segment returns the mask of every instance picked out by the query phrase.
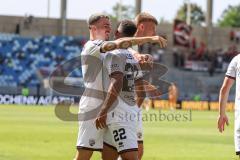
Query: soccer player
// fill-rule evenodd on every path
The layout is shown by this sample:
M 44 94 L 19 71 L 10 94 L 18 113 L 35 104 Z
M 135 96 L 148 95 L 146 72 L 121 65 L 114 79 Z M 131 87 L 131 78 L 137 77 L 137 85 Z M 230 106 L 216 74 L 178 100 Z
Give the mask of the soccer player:
M 142 44 L 147 42 L 158 43 L 163 46 L 166 45 L 164 40 L 160 36 L 151 37 L 133 38 L 131 37 L 123 38 L 113 41 L 108 41 L 110 36 L 111 28 L 109 17 L 103 14 L 93 14 L 88 21 L 90 36 L 90 40 L 85 44 L 81 54 L 82 60 L 82 69 L 84 81 L 84 85 L 86 89 L 79 103 L 79 113 L 82 114 L 88 113 L 93 110 L 97 109 L 97 106 L 102 103 L 103 97 L 103 93 L 100 91 L 103 91 L 102 70 L 102 54 L 108 51 L 120 48 L 127 48 L 132 45 Z M 94 124 L 94 119 L 90 119 L 86 120 L 79 120 L 79 130 L 78 134 L 76 160 L 88 160 L 91 158 L 93 151 L 98 151 L 102 150 L 103 140 L 103 134 L 104 130 L 97 130 Z
M 144 12 L 142 12 L 137 15 L 135 19 L 135 22 L 137 26 L 137 30 L 135 34 L 135 37 L 150 36 L 155 36 L 158 23 L 155 17 L 148 13 Z M 139 160 L 142 158 L 144 149 L 143 144 L 143 131 L 142 120 L 140 117 L 140 120 L 138 122 L 137 132 L 138 142 L 138 153 Z M 142 105 L 144 98 L 140 98 L 138 101 L 138 105 L 140 109 L 139 113 L 141 118 L 142 116 L 141 105 Z M 145 86 L 140 85 L 138 85 L 137 88 L 137 90 L 142 90 L 147 89 L 143 87 Z M 136 51 L 139 52 L 138 46 L 133 46 L 133 48 L 132 52 Z M 140 93 L 140 97 L 144 97 L 144 95 Z M 146 86 L 148 85 L 144 85 Z
M 223 132 L 225 129 L 225 124 L 228 125 L 229 123 L 228 118 L 225 111 L 227 103 L 230 90 L 236 80 L 236 86 L 235 105 L 235 120 L 234 133 L 235 147 L 236 155 L 240 155 L 240 117 L 239 113 L 240 109 L 240 91 L 239 93 L 240 85 L 240 72 L 239 68 L 240 64 L 240 55 L 236 55 L 231 61 L 228 67 L 222 86 L 220 90 L 219 97 L 219 111 L 218 126 L 219 132 Z
M 119 153 L 123 160 L 138 160 L 138 154 L 137 147 L 138 149 L 136 130 L 137 125 L 136 121 L 138 108 L 136 104 L 135 95 L 134 89 L 137 72 L 137 68 L 141 69 L 140 68 L 137 61 L 130 52 L 126 49 L 120 49 L 112 51 L 106 55 L 103 61 L 107 69 L 103 71 L 104 83 L 104 87 L 105 91 L 108 91 L 103 107 L 102 107 L 96 122 L 96 126 L 102 128 L 101 126 L 107 126 L 107 130 L 104 136 L 103 160 L 115 160 L 118 156 Z M 115 33 L 115 40 L 124 37 L 131 37 L 135 34 L 136 30 L 136 26 L 133 21 L 127 20 L 122 20 L 119 24 Z M 117 103 L 114 109 L 108 115 L 107 113 L 108 109 L 112 106 L 110 105 L 117 101 Z M 132 119 L 126 115 L 133 116 Z
M 115 118 L 121 117 L 120 121 L 115 119 L 111 122 L 108 122 L 109 129 L 107 131 L 104 135 L 103 160 L 116 160 L 119 154 L 126 159 L 136 159 L 138 152 L 136 152 L 138 144 L 137 145 L 136 122 L 135 120 L 134 124 L 131 120 L 130 122 L 125 119 L 121 119 L 127 114 L 138 117 L 138 108 L 136 104 L 135 95 L 135 87 L 134 83 L 137 84 L 141 83 L 141 74 L 140 70 L 145 67 L 150 68 L 151 63 L 145 61 L 145 55 L 141 55 L 143 59 L 140 58 L 141 63 L 139 63 L 139 60 L 134 57 L 133 53 L 125 49 L 111 51 L 111 54 L 107 54 L 106 57 L 105 64 L 107 64 L 106 68 L 111 68 L 109 71 L 111 80 L 113 75 L 117 75 L 119 72 L 123 74 L 124 78 L 119 75 L 120 78 L 115 81 L 120 83 L 123 79 L 123 86 L 120 84 L 116 85 L 115 93 L 111 93 L 115 96 L 108 99 L 113 101 L 117 99 L 118 95 L 124 99 L 126 103 L 123 102 L 118 104 L 114 110 L 110 115 L 114 114 Z M 124 20 L 119 23 L 115 32 L 115 39 L 126 37 L 132 37 L 135 33 L 136 29 L 136 25 L 132 21 L 128 20 Z M 108 82 L 104 86 L 108 88 L 110 82 L 108 75 L 102 76 L 108 78 L 103 82 Z M 113 55 L 119 56 L 126 60 L 118 62 Z M 110 73 L 113 69 L 114 73 Z M 114 70 L 112 66 L 115 66 Z M 124 68 L 126 70 L 123 72 Z M 134 103 L 134 109 L 132 105 L 133 105 Z M 125 137 L 123 139 L 120 137 Z M 130 106 L 128 100 L 131 105 Z M 124 66 L 126 67 L 119 67 Z
M 172 82 L 168 89 L 168 93 L 169 97 L 168 95 L 169 101 L 169 105 L 171 109 L 176 109 L 177 105 L 178 95 L 178 90 L 177 86 L 173 83 Z

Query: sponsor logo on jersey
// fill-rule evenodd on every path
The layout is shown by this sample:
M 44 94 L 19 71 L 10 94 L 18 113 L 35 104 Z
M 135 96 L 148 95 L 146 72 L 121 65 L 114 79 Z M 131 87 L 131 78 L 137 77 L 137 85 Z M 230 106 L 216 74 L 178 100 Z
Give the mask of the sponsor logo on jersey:
M 143 133 L 139 132 L 137 134 L 138 139 L 141 139 L 142 138 L 142 134 Z
M 124 146 L 123 142 L 119 142 L 119 144 L 118 142 L 119 148 L 125 147 Z
M 119 65 L 117 64 L 113 64 L 112 63 L 111 68 L 119 68 Z
M 126 54 L 127 59 L 133 59 L 133 58 L 132 54 L 128 54 L 130 53 Z
M 95 143 L 95 139 L 89 139 L 89 144 L 90 146 L 94 146 L 96 142 Z
M 135 97 L 134 95 L 124 95 L 124 99 L 134 102 L 136 102 Z

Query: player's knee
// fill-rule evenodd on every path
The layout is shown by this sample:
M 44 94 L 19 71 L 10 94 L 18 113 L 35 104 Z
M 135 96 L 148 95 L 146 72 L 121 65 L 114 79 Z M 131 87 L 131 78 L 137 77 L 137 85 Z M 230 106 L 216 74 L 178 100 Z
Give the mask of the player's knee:
M 138 158 L 136 157 L 122 157 L 122 160 L 138 160 Z
M 122 153 L 121 156 L 122 160 L 138 160 L 138 152 L 136 151 L 132 152 L 130 152 Z
M 85 156 L 77 155 L 76 156 L 74 159 L 75 160 L 90 160 L 90 156 L 89 158 Z
M 141 144 L 138 144 L 138 159 L 141 160 L 143 156 L 144 151 L 142 142 Z
M 117 160 L 119 155 L 118 154 L 117 149 L 116 149 L 112 147 L 110 147 L 104 143 L 102 153 L 102 160 Z
M 141 160 L 143 155 L 143 150 L 141 151 L 140 149 L 138 152 L 138 159 Z
M 91 151 L 86 150 L 78 149 L 75 157 L 74 160 L 90 160 L 91 156 L 93 152 Z
M 74 159 L 75 160 L 85 160 L 84 157 L 81 157 L 80 154 L 77 153 Z
M 103 154 L 102 152 L 102 160 L 118 160 L 118 153 L 114 154 L 110 154 L 112 153 L 108 154 L 109 153 Z

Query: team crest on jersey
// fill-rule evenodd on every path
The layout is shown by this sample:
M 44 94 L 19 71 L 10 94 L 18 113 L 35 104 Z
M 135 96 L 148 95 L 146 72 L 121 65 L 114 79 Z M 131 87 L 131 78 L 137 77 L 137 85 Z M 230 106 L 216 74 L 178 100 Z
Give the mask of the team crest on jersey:
M 95 139 L 89 139 L 89 144 L 90 146 L 94 146 L 96 142 L 95 143 Z
M 113 64 L 112 63 L 111 68 L 119 68 L 119 65 L 117 64 Z
M 129 59 L 133 59 L 133 58 L 132 54 L 127 54 L 127 58 Z
M 141 139 L 142 138 L 142 134 L 143 133 L 139 132 L 137 134 L 138 139 Z

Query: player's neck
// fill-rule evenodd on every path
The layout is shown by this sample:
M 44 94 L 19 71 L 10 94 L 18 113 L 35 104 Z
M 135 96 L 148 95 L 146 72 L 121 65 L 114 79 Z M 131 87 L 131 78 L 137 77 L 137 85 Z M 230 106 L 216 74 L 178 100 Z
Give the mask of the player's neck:
M 90 33 L 90 39 L 91 41 L 96 40 L 96 36 L 91 32 Z
M 95 37 L 91 31 L 90 32 L 89 39 L 92 41 L 96 40 L 95 39 Z
M 101 40 L 105 41 L 105 39 L 104 39 L 100 36 L 98 36 L 92 33 L 90 33 L 90 40 L 92 41 L 97 40 Z
M 143 37 L 143 33 L 142 32 L 137 30 L 135 34 L 135 37 Z

